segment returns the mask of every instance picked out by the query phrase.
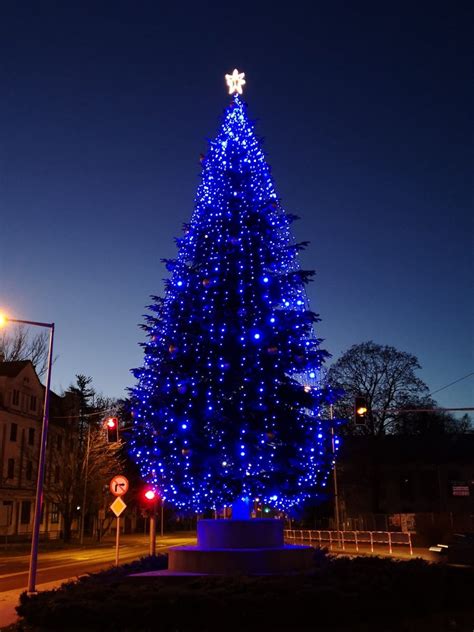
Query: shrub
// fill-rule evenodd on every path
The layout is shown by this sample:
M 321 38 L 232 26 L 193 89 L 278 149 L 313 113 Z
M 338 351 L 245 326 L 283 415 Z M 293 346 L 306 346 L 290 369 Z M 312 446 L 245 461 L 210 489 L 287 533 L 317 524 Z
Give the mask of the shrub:
M 28 630 L 106 631 L 151 630 L 162 632 L 175 632 L 229 630 L 275 630 L 298 631 L 307 630 L 352 632 L 416 630 L 409 627 L 410 621 L 417 621 L 417 630 L 434 629 L 422 626 L 424 621 L 432 625 L 435 616 L 439 621 L 448 614 L 460 618 L 472 608 L 472 596 L 474 589 L 474 570 L 432 565 L 418 559 L 406 562 L 374 557 L 335 558 L 319 553 L 317 563 L 309 573 L 286 576 L 191 576 L 129 577 L 130 573 L 166 567 L 166 558 L 146 559 L 137 563 L 93 575 L 55 590 L 30 597 L 23 595 L 18 610 Z M 443 622 L 436 630 L 462 629 L 445 627 Z

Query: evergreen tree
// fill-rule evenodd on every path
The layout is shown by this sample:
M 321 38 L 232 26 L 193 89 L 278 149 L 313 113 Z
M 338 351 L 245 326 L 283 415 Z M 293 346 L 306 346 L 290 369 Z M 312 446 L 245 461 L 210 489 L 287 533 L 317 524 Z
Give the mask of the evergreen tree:
M 296 255 L 307 243 L 294 243 L 289 226 L 297 217 L 284 212 L 276 193 L 270 171 L 241 97 L 236 93 L 225 111 L 217 138 L 211 141 L 207 155 L 202 158 L 202 176 L 191 221 L 184 228 L 184 236 L 177 240 L 178 258 L 164 261 L 170 273 L 163 297 L 154 297 L 144 327 L 146 334 L 144 367 L 133 370 L 139 384 L 132 390 L 134 425 L 131 451 L 145 481 L 157 487 L 166 499 L 180 509 L 198 511 L 225 506 L 240 498 L 258 499 L 282 511 L 324 492 L 333 460 L 328 425 L 320 417 L 320 407 L 329 395 L 319 386 L 319 370 L 327 355 L 312 331 L 318 316 L 309 309 L 305 288 L 313 273 L 301 269 Z

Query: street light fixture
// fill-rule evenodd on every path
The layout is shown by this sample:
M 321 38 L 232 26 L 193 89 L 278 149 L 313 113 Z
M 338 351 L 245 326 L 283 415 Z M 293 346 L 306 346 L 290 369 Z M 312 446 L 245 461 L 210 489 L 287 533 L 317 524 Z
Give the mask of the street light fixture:
M 36 579 L 39 535 L 43 502 L 43 489 L 46 451 L 49 417 L 50 392 L 52 360 L 54 333 L 55 323 L 47 323 L 10 318 L 3 314 L 0 314 L 0 327 L 10 323 L 15 323 L 48 328 L 50 332 L 47 370 L 42 427 L 40 446 L 36 492 L 34 517 L 30 561 L 28 583 L 28 593 L 36 593 Z

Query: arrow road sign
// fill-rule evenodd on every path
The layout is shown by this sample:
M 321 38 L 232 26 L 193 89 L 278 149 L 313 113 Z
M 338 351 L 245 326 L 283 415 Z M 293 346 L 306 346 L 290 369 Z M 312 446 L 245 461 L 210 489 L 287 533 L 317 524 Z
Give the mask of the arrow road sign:
M 123 495 L 128 491 L 129 487 L 129 482 L 125 476 L 121 475 L 116 475 L 110 482 L 109 488 L 111 493 L 115 496 L 119 497 Z

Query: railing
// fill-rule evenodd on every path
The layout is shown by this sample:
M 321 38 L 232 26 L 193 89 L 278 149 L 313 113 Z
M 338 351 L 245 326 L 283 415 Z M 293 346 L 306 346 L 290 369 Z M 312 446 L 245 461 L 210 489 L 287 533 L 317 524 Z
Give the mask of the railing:
M 284 535 L 286 539 L 296 540 L 309 542 L 310 545 L 318 546 L 328 543 L 330 551 L 336 547 L 341 550 L 345 551 L 346 547 L 353 548 L 358 552 L 361 547 L 370 547 L 371 552 L 374 553 L 374 546 L 378 546 L 387 547 L 391 555 L 394 547 L 403 546 L 407 546 L 412 557 L 413 551 L 411 536 L 411 532 L 368 531 L 341 531 L 319 530 L 293 529 L 284 530 Z

